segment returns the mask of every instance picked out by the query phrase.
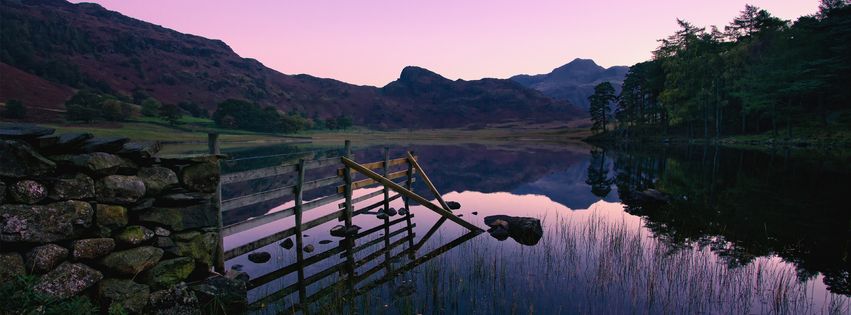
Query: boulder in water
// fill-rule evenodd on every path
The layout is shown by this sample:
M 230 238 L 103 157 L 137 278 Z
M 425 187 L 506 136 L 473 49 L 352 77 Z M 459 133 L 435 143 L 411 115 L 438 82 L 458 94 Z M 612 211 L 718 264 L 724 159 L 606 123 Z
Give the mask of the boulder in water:
M 503 230 L 507 232 L 508 236 L 521 244 L 530 246 L 537 244 L 540 239 L 543 235 L 543 231 L 539 219 L 526 217 L 516 217 L 504 215 L 485 216 L 484 220 L 487 225 L 492 227 L 489 231 L 494 237 L 499 239 L 505 234 Z
M 461 208 L 461 206 L 459 202 L 451 201 L 447 201 L 446 203 L 448 207 L 452 210 L 456 210 Z
M 257 252 L 253 253 L 250 253 L 248 257 L 249 261 L 256 263 L 264 263 L 268 262 L 271 258 L 271 254 L 267 252 Z

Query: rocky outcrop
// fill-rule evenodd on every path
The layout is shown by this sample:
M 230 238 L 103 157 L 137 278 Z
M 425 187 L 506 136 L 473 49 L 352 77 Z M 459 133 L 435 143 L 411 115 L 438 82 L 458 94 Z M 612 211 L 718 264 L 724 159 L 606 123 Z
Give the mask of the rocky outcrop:
M 526 217 L 518 217 L 503 215 L 486 216 L 484 219 L 485 224 L 491 227 L 488 231 L 493 237 L 502 240 L 510 237 L 521 244 L 530 246 L 536 245 L 543 235 L 541 224 L 539 219 Z

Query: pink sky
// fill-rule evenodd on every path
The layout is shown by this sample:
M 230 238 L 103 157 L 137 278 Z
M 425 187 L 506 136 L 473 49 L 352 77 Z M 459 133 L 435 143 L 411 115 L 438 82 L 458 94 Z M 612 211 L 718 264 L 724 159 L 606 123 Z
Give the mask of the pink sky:
M 240 56 L 258 59 L 267 66 L 287 74 L 305 74 L 336 79 L 355 84 L 382 86 L 397 78 L 403 66 L 415 65 L 427 68 L 452 79 L 506 78 L 516 74 L 532 74 L 545 73 L 577 57 L 594 59 L 601 66 L 630 65 L 648 59 L 659 39 L 676 31 L 676 18 L 685 19 L 697 25 L 726 25 L 750 2 L 784 19 L 795 20 L 798 16 L 815 13 L 818 0 L 781 0 L 741 1 L 733 0 L 697 1 L 693 0 L 527 1 L 484 0 L 480 1 L 440 0 L 418 1 L 333 1 L 323 0 L 289 1 L 262 0 L 248 1 L 194 0 L 94 0 L 108 9 L 182 32 L 223 40 Z

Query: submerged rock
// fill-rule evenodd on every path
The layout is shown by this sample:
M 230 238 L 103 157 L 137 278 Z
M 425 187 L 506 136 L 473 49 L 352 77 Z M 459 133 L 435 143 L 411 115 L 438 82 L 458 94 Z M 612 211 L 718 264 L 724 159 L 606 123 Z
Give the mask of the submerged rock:
M 309 253 L 313 252 L 315 248 L 314 245 L 310 244 L 309 244 L 303 248 L 304 251 L 308 253 Z
M 318 242 L 318 243 L 323 245 L 331 243 L 333 241 L 327 240 L 322 240 Z
M 388 216 L 394 216 L 398 214 L 397 210 L 391 207 L 392 208 L 388 208 L 385 212 Z
M 267 252 L 253 252 L 255 253 L 250 253 L 248 256 L 249 261 L 256 263 L 264 263 L 268 262 L 271 258 L 271 254 Z
M 293 248 L 294 244 L 294 243 L 291 238 L 290 240 L 289 238 L 285 240 L 279 245 L 282 247 L 286 249 L 290 249 Z
M 452 210 L 456 210 L 461 208 L 461 204 L 459 202 L 451 201 L 447 201 L 446 203 L 448 207 Z
M 383 212 L 380 212 L 375 216 L 379 219 L 385 220 L 389 218 L 388 214 Z
M 543 231 L 539 219 L 526 217 L 516 217 L 504 215 L 485 216 L 484 223 L 491 227 L 489 231 L 493 237 L 503 240 L 506 232 L 514 240 L 521 244 L 530 246 L 537 244 L 543 235 Z
M 33 288 L 34 291 L 42 293 L 58 299 L 62 299 L 77 295 L 86 289 L 92 286 L 101 280 L 103 276 L 100 272 L 84 264 L 78 263 L 69 263 L 65 262 L 52 271 L 43 276 Z
M 408 215 L 409 212 L 408 209 L 404 208 L 402 208 L 398 210 L 398 214 L 401 215 Z

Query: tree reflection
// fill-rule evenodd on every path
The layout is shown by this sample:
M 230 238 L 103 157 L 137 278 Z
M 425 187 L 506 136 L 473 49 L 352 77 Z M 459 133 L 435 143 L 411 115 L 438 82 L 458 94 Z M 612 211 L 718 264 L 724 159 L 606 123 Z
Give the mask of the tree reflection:
M 847 211 L 847 179 L 851 177 L 847 157 L 818 155 L 811 152 L 792 152 L 785 150 L 774 152 L 749 151 L 709 146 L 693 147 L 635 148 L 624 147 L 608 151 L 613 163 L 614 183 L 627 212 L 644 217 L 646 226 L 659 238 L 674 246 L 685 248 L 694 246 L 710 248 L 731 267 L 747 265 L 759 256 L 776 255 L 797 265 L 799 280 L 809 279 L 819 273 L 824 274 L 824 281 L 832 292 L 851 295 L 851 232 L 851 212 Z M 588 180 L 594 194 L 605 192 L 605 180 L 599 159 L 605 159 L 606 151 L 592 150 L 592 166 L 588 170 Z M 670 204 L 651 204 L 640 203 L 634 195 L 652 188 L 670 196 Z
M 605 198 L 610 193 L 612 189 L 611 185 L 614 183 L 614 179 L 608 177 L 609 170 L 606 161 L 606 150 L 599 148 L 595 148 L 591 150 L 591 162 L 588 167 L 587 172 L 587 178 L 585 183 L 591 186 L 591 191 L 596 197 Z

